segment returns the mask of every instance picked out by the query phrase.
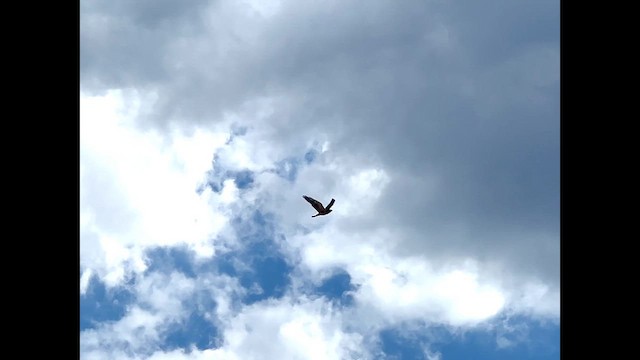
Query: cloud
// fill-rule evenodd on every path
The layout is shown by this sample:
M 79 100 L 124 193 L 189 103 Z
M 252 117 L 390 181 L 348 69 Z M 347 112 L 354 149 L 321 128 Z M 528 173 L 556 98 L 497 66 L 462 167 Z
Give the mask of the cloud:
M 142 132 L 133 123 L 140 105 L 124 103 L 122 91 L 112 91 L 103 96 L 81 96 L 81 265 L 107 277 L 109 285 L 115 285 L 124 279 L 127 271 L 142 272 L 145 268 L 143 254 L 145 247 L 189 244 L 199 256 L 210 257 L 214 252 L 212 240 L 223 231 L 228 218 L 223 207 L 214 207 L 219 197 L 223 205 L 232 203 L 235 197 L 232 183 L 219 195 L 206 191 L 200 194 L 196 193 L 197 186 L 203 181 L 206 170 L 210 168 L 214 152 L 227 141 L 228 133 L 197 130 L 188 135 L 175 130 L 168 138 L 153 131 Z M 135 92 L 129 98 L 136 98 Z
M 139 274 L 131 289 L 134 301 L 128 304 L 124 316 L 114 321 L 100 323 L 94 327 L 80 332 L 80 352 L 82 358 L 107 358 L 117 355 L 121 358 L 146 358 L 155 353 L 170 353 L 175 349 L 171 345 L 171 335 L 185 331 L 193 338 L 196 334 L 207 340 L 205 349 L 217 343 L 217 330 L 221 325 L 220 321 L 227 319 L 235 313 L 234 304 L 244 291 L 237 281 L 224 275 L 199 274 L 198 278 L 190 278 L 179 272 L 164 274 L 157 272 Z M 196 328 L 183 328 L 188 324 L 194 324 L 191 320 L 196 313 L 202 323 Z
M 385 246 L 385 239 L 394 238 L 386 234 L 367 234 L 361 238 L 353 236 L 345 236 L 336 232 L 321 232 L 306 236 L 302 251 L 302 264 L 309 268 L 312 273 L 305 276 L 325 277 L 330 269 L 338 267 L 346 269 L 357 289 L 353 294 L 356 303 L 368 312 L 362 318 L 374 319 L 394 323 L 415 319 L 457 326 L 464 325 L 472 325 L 490 318 L 503 309 L 506 303 L 506 290 L 496 285 L 491 277 L 479 278 L 480 274 L 471 261 L 467 264 L 452 264 L 449 269 L 436 268 L 431 264 L 420 257 L 409 258 L 389 256 L 389 245 Z
M 81 332 L 81 354 L 83 358 L 101 358 L 117 355 L 123 358 L 138 358 L 159 359 L 170 358 L 257 359 L 267 357 L 281 357 L 293 359 L 323 359 L 344 358 L 356 354 L 364 354 L 361 336 L 356 333 L 346 332 L 341 327 L 340 312 L 335 310 L 332 304 L 321 299 L 293 298 L 287 297 L 277 300 L 271 300 L 240 307 L 223 305 L 234 301 L 234 292 L 241 291 L 237 284 L 227 277 L 203 276 L 199 279 L 190 279 L 179 273 L 164 275 L 155 272 L 143 276 L 134 287 L 136 303 L 129 308 L 126 315 L 115 322 L 102 324 L 96 328 Z M 194 310 L 188 307 L 201 303 L 198 292 L 204 292 L 205 300 L 214 300 L 218 310 L 210 320 L 223 329 L 223 339 L 218 346 L 202 349 L 195 348 L 165 349 L 164 340 L 168 333 Z M 209 312 L 211 307 L 204 307 L 204 311 Z M 200 329 L 188 329 L 194 333 Z
M 177 274 L 166 277 L 157 275 L 143 278 L 135 287 L 135 295 L 138 301 L 128 309 L 124 317 L 112 323 L 104 323 L 96 328 L 82 331 L 80 337 L 81 346 L 80 353 L 90 358 L 94 356 L 101 357 L 105 355 L 105 351 L 113 351 L 131 354 L 141 354 L 148 353 L 158 346 L 163 332 L 170 323 L 178 320 L 186 315 L 186 310 L 182 305 L 182 300 L 194 291 L 194 281 Z
M 86 269 L 86 270 L 82 272 L 80 280 L 80 291 L 81 295 L 85 294 L 89 284 L 89 281 L 92 275 L 92 273 L 91 269 Z
M 277 301 L 269 301 L 247 307 L 237 316 L 231 319 L 229 326 L 225 332 L 225 343 L 218 351 L 222 354 L 235 354 L 232 358 L 251 359 L 258 359 L 266 357 L 280 357 L 292 359 L 331 359 L 348 358 L 363 353 L 360 335 L 353 333 L 347 333 L 342 330 L 339 318 L 340 314 L 334 311 L 331 306 L 320 299 L 310 300 L 302 298 L 294 301 L 288 297 Z

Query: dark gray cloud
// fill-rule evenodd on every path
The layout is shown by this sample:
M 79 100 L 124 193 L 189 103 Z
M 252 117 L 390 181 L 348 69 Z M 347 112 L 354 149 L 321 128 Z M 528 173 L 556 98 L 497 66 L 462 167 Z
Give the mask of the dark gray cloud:
M 84 91 L 98 91 L 115 87 L 143 87 L 172 81 L 172 70 L 175 65 L 171 62 L 172 58 L 170 46 L 179 39 L 194 36 L 203 29 L 200 14 L 207 2 L 203 0 L 183 2 L 170 0 L 114 1 L 93 0 L 81 3 L 80 30 L 80 58 L 82 86 Z
M 268 143 L 286 147 L 292 137 L 313 139 L 319 132 L 331 139 L 334 154 L 380 163 L 392 178 L 378 206 L 385 219 L 379 226 L 396 226 L 406 234 L 397 248 L 407 253 L 418 251 L 454 256 L 473 256 L 488 261 L 505 262 L 522 272 L 557 282 L 559 273 L 559 12 L 558 2 L 493 0 L 488 2 L 392 1 L 362 2 L 346 1 L 284 1 L 278 13 L 265 19 L 238 2 L 158 2 L 96 1 L 83 3 L 81 18 L 81 75 L 86 92 L 109 87 L 135 87 L 156 90 L 159 98 L 148 121 L 158 125 L 174 121 L 213 122 L 225 111 L 238 111 L 262 96 L 274 99 L 273 113 L 268 117 Z M 250 130 L 254 119 L 244 119 Z

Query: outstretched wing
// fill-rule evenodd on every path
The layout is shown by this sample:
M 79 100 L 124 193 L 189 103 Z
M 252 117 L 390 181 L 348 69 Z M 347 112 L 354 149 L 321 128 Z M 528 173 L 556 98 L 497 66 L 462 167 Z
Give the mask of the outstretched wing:
M 303 194 L 303 198 L 307 201 L 319 212 L 324 212 L 325 208 L 324 210 L 323 204 L 318 201 L 308 196 L 304 195 Z
M 332 198 L 330 202 L 326 207 L 325 210 L 330 210 L 333 205 L 335 201 L 336 200 Z

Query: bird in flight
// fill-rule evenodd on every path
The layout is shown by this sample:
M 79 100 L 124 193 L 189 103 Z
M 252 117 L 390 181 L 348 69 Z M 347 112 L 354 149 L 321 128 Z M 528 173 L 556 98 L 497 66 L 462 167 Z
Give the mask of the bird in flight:
M 329 214 L 332 210 L 331 209 L 335 201 L 333 198 L 331 200 L 327 206 L 328 207 L 324 207 L 321 202 L 318 201 L 308 196 L 304 195 L 303 194 L 303 198 L 312 205 L 314 209 L 319 213 L 311 217 L 315 217 L 321 215 L 325 215 Z

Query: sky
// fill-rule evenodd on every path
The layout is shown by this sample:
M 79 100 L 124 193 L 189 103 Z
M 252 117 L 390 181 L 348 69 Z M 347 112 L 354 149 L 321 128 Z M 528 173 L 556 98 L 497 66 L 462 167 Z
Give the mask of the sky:
M 404 1 L 302 0 L 88 0 L 80 2 L 80 358 L 85 359 L 431 359 L 560 359 L 560 150 L 560 86 L 559 1 L 539 0 L 408 0 Z M 335 198 L 332 214 L 320 217 L 301 196 L 312 196 L 325 204 Z

